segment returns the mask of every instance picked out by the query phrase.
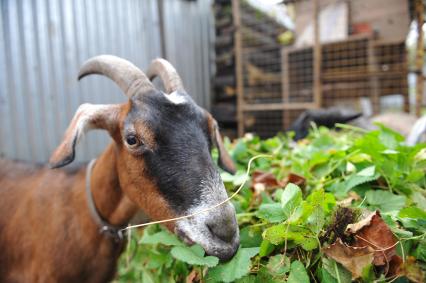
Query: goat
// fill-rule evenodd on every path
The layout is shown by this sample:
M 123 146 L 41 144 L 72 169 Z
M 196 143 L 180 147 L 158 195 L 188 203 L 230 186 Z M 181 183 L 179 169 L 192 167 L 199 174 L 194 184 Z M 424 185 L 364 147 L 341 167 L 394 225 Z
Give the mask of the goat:
M 120 231 L 140 208 L 154 220 L 166 219 L 193 213 L 214 205 L 226 199 L 227 195 L 218 170 L 210 154 L 212 147 L 217 146 L 219 154 L 219 166 L 230 172 L 234 172 L 235 168 L 231 158 L 225 151 L 216 122 L 208 112 L 197 105 L 186 92 L 178 74 L 171 64 L 163 59 L 157 59 L 152 62 L 146 75 L 129 61 L 110 55 L 100 55 L 87 60 L 80 69 L 79 79 L 91 74 L 103 75 L 115 82 L 128 97 L 128 101 L 122 104 L 100 105 L 84 104 L 79 107 L 68 128 L 61 143 L 52 155 L 49 162 L 52 168 L 61 168 L 74 160 L 76 146 L 86 131 L 93 129 L 107 130 L 113 141 L 95 161 L 72 172 L 65 169 L 50 170 L 47 166 L 30 165 L 14 161 L 0 160 L 0 269 L 0 282 L 108 282 L 114 277 L 117 260 L 124 246 Z M 231 258 L 239 247 L 239 233 L 234 207 L 229 202 L 207 213 L 165 224 L 167 228 L 189 244 L 198 243 L 204 248 L 207 254 L 216 256 L 223 260 Z M 156 90 L 148 77 L 153 78 L 159 76 L 164 84 L 166 93 Z
M 336 123 L 349 123 L 367 130 L 373 130 L 378 127 L 374 123 L 379 123 L 399 133 L 408 139 L 406 141 L 408 145 L 413 145 L 422 140 L 422 136 L 426 131 L 426 118 L 424 117 L 418 120 L 415 116 L 405 113 L 384 113 L 369 118 L 361 117 L 363 113 L 356 113 L 346 109 L 338 108 L 330 108 L 326 109 L 313 109 L 305 111 L 294 121 L 289 130 L 295 132 L 295 140 L 301 139 L 307 136 L 312 121 L 319 126 L 324 126 L 332 129 Z

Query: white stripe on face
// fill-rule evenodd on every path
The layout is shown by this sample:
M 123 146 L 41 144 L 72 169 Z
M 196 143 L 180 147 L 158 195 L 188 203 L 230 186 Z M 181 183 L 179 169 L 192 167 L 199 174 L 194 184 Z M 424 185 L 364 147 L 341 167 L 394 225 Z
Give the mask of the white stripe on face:
M 187 103 L 187 102 L 186 98 L 182 95 L 175 91 L 169 94 L 165 94 L 166 98 L 171 102 L 176 105 L 181 104 Z

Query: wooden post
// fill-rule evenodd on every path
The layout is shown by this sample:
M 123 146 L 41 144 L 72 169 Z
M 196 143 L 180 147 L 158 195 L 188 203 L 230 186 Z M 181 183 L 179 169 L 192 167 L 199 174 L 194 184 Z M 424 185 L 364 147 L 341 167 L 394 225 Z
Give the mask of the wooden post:
M 415 11 L 417 23 L 417 28 L 418 36 L 417 41 L 416 64 L 416 109 L 415 114 L 419 117 L 421 114 L 421 109 L 423 101 L 423 82 L 424 84 L 423 75 L 424 51 L 424 37 L 422 28 L 424 21 L 424 6 L 422 0 L 416 0 L 415 5 Z
M 375 52 L 375 48 L 374 39 L 368 39 L 368 76 L 370 77 L 369 84 L 370 82 L 371 95 L 370 95 L 372 107 L 373 107 L 373 113 L 377 115 L 380 111 L 380 101 L 379 84 L 379 80 L 377 75 L 378 71 L 378 67 L 377 60 Z
M 314 103 L 318 106 L 316 107 L 321 107 L 322 103 L 321 76 L 321 70 L 322 54 L 320 38 L 320 15 L 319 11 L 320 9 L 319 4 L 319 0 L 313 0 L 313 13 L 314 35 L 313 58 L 313 65 L 314 69 L 313 76 L 314 76 L 313 81 L 313 88 Z
M 281 48 L 281 68 L 282 82 L 281 86 L 282 96 L 282 104 L 286 104 L 290 103 L 290 99 L 289 74 L 289 65 L 288 56 L 289 56 L 288 52 L 286 48 Z M 283 128 L 281 129 L 285 130 L 289 126 L 290 114 L 288 110 L 284 109 L 283 108 L 282 119 L 282 124 Z
M 241 33 L 240 10 L 239 0 L 232 0 L 232 7 L 234 27 L 235 32 L 234 35 L 234 39 L 235 61 L 235 71 L 237 83 L 237 113 L 238 135 L 239 137 L 243 136 L 244 132 L 244 114 L 243 110 L 244 100 L 243 70 L 242 53 L 242 40 Z

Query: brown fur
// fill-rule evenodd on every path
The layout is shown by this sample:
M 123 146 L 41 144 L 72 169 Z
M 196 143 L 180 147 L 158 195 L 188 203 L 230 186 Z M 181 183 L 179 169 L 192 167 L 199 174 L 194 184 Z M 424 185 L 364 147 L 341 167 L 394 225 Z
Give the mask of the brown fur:
M 0 282 L 106 282 L 111 280 L 115 273 L 117 260 L 124 247 L 124 243 L 117 243 L 112 239 L 98 232 L 99 228 L 90 215 L 85 194 L 85 166 L 72 174 L 63 169 L 51 169 L 9 161 L 0 160 Z M 113 225 L 126 225 L 140 206 L 152 219 L 163 219 L 175 217 L 144 168 L 143 160 L 130 154 L 123 145 L 120 127 L 113 127 L 110 118 L 107 124 L 97 118 L 92 121 L 93 127 L 107 129 L 115 142 L 108 147 L 97 160 L 92 171 L 91 188 L 96 206 L 102 217 Z M 66 158 L 70 149 L 68 145 L 76 133 L 71 131 L 80 114 L 77 113 L 65 135 L 64 141 L 55 153 L 54 158 Z M 114 125 L 121 125 L 129 107 L 125 104 L 120 106 L 120 113 L 115 113 Z M 173 222 L 166 227 L 173 231 Z

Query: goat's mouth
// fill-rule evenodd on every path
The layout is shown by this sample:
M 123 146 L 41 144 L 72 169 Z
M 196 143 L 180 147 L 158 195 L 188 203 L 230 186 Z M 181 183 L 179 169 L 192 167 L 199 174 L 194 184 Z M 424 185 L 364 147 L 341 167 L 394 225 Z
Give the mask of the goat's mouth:
M 207 255 L 217 256 L 222 261 L 228 260 L 234 256 L 239 247 L 239 229 L 235 217 L 235 213 L 226 219 L 222 218 L 217 219 L 209 215 L 205 216 L 201 215 L 186 219 L 176 222 L 175 231 L 176 235 L 187 244 L 190 245 L 196 243 L 202 246 Z M 217 221 L 217 223 L 208 225 L 208 221 Z
M 179 238 L 183 241 L 188 245 L 192 245 L 196 243 L 186 234 L 181 230 L 177 228 L 175 228 L 175 232 Z
M 176 226 L 175 231 L 179 238 L 187 244 L 192 245 L 196 243 L 202 246 L 205 251 L 207 255 L 216 256 L 222 261 L 226 261 L 230 259 L 234 256 L 238 249 L 239 245 L 239 233 L 237 232 L 230 242 L 226 242 L 214 235 L 209 232 L 209 229 L 199 229 L 193 228 L 191 232 L 187 233 L 180 229 L 179 226 Z

